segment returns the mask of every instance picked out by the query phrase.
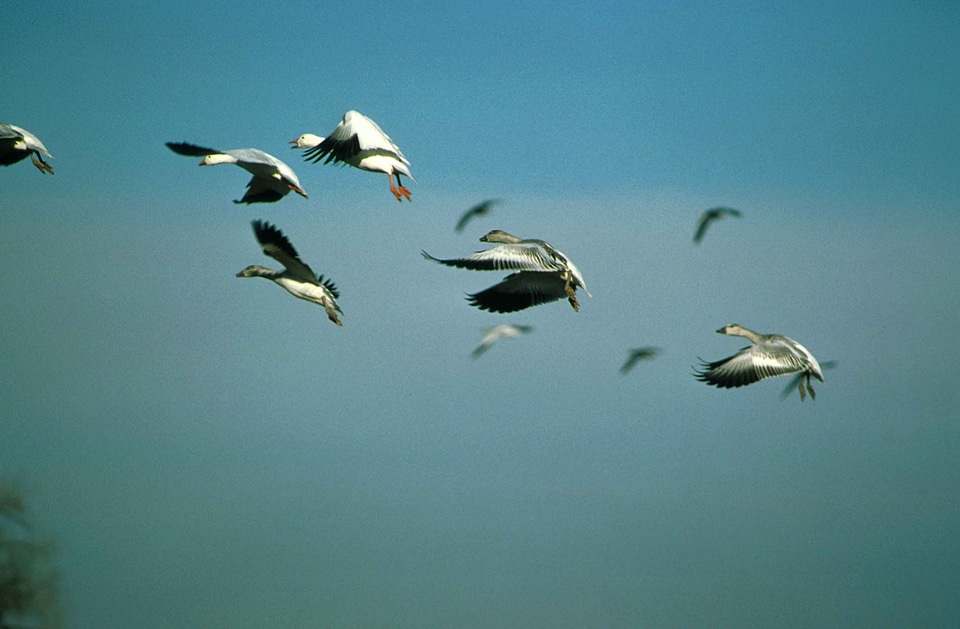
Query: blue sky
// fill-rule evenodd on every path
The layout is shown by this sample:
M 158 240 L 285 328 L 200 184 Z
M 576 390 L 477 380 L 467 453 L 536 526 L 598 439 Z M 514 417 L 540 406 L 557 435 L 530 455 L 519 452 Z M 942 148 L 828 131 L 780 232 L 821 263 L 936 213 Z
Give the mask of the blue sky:
M 960 132 L 956 1 L 865 3 L 694 3 L 554 4 L 304 3 L 46 5 L 15 2 L 4 21 L 15 26 L 0 45 L 5 91 L 0 119 L 38 134 L 54 156 L 52 178 L 23 163 L 1 169 L 4 288 L 0 311 L 0 473 L 21 483 L 44 532 L 55 540 L 67 619 L 75 627 L 450 626 L 941 626 L 957 623 L 960 519 L 960 397 L 948 371 L 960 347 Z M 499 278 L 424 262 L 420 249 L 445 258 L 477 251 L 481 234 L 494 228 L 550 241 L 577 262 L 592 293 L 577 313 L 561 302 L 502 317 L 470 309 L 462 298 Z M 797 339 L 821 360 L 838 360 L 813 401 L 779 397 L 784 378 L 721 392 L 691 378 L 692 364 L 731 355 L 743 344 L 713 332 L 730 321 Z M 378 120 L 413 163 L 413 203 L 396 204 L 383 175 L 304 163 L 287 142 L 306 131 L 327 134 L 349 108 Z M 266 264 L 249 226 L 255 217 L 278 224 L 308 263 L 340 286 L 344 327 L 268 282 L 233 277 L 247 264 Z M 265 149 L 294 167 L 309 195 L 260 206 L 235 206 L 248 177 L 236 167 L 202 168 L 165 148 L 166 141 Z M 532 325 L 533 334 L 499 343 L 477 361 L 469 358 L 485 327 L 505 322 Z M 745 217 L 715 224 L 699 247 L 691 243 L 698 211 L 717 204 L 738 207 Z M 663 354 L 623 377 L 617 371 L 629 347 L 662 346 Z M 492 196 L 504 202 L 458 235 L 452 227 L 465 208 Z

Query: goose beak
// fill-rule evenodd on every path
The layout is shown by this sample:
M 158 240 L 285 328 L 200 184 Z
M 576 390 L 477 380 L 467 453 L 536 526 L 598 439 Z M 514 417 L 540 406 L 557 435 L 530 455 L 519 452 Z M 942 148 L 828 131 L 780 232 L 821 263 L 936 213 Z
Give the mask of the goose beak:
M 717 330 L 716 329 L 716 333 L 725 333 L 726 326 Z

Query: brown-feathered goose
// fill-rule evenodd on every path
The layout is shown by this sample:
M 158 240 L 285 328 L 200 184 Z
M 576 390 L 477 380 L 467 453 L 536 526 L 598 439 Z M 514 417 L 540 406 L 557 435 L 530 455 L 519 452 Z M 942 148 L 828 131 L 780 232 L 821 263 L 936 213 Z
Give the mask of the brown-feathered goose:
M 695 377 L 701 381 L 719 388 L 734 388 L 751 384 L 767 378 L 792 374 L 800 374 L 801 378 L 798 384 L 799 393 L 802 401 L 809 390 L 811 398 L 815 400 L 815 392 L 810 383 L 811 375 L 823 382 L 823 376 L 821 368 L 817 361 L 807 349 L 792 339 L 776 334 L 760 334 L 736 324 L 730 324 L 716 331 L 719 333 L 747 338 L 753 344 L 742 349 L 733 356 L 714 362 L 701 361 L 702 368 L 694 373 Z
M 515 271 L 500 283 L 483 291 L 468 296 L 470 305 L 492 312 L 507 313 L 555 301 L 566 297 L 575 311 L 580 309 L 575 294 L 579 286 L 590 296 L 582 276 L 576 266 L 561 252 L 545 241 L 534 239 L 522 239 L 500 230 L 493 230 L 481 238 L 482 242 L 498 243 L 498 246 L 460 258 L 448 259 L 438 259 L 423 251 L 422 255 L 426 258 L 445 265 L 473 270 Z

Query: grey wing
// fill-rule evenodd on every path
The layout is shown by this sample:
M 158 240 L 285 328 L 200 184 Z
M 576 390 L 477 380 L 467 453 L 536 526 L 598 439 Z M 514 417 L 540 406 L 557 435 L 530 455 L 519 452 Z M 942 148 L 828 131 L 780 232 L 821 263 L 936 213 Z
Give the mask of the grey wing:
M 6 123 L 0 123 L 0 139 L 20 139 L 24 136 L 16 130 L 13 126 Z
M 702 368 L 694 374 L 698 380 L 720 388 L 734 388 L 747 385 L 767 378 L 803 372 L 808 368 L 787 345 L 778 342 L 768 344 L 747 346 L 731 357 L 713 362 L 702 361 Z
M 421 252 L 426 258 L 448 266 L 473 270 L 520 271 L 529 271 L 550 272 L 563 270 L 562 266 L 545 254 L 541 248 L 535 245 L 502 245 L 486 250 L 479 251 L 467 256 L 451 259 L 438 259 L 425 252 Z

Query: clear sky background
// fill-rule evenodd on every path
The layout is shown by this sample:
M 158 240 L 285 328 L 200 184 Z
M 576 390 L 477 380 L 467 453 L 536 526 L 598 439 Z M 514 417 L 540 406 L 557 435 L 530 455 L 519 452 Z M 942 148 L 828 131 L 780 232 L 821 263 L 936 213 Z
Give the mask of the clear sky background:
M 375 626 L 424 627 L 953 626 L 960 616 L 960 392 L 951 371 L 960 352 L 960 2 L 947 0 L 907 2 L 495 3 L 339 2 L 7 3 L 0 51 L 1 119 L 36 133 L 54 155 L 52 178 L 23 163 L 0 169 L 0 261 L 5 269 L 0 306 L 0 473 L 21 483 L 43 533 L 54 540 L 67 619 L 79 628 Z M 478 312 L 463 297 L 501 278 L 428 264 L 419 251 L 450 258 L 482 248 L 478 238 L 494 227 L 551 242 L 578 263 L 592 294 L 576 313 L 564 301 L 506 316 Z M 822 361 L 839 360 L 811 401 L 779 397 L 786 378 L 719 391 L 692 378 L 692 365 L 729 356 L 745 343 L 714 333 L 730 321 L 797 339 Z M 329 133 L 349 108 L 380 122 L 413 164 L 412 203 L 397 204 L 382 174 L 304 163 L 287 142 L 304 132 Z M 278 224 L 311 266 L 339 284 L 344 327 L 267 281 L 233 277 L 248 264 L 266 264 L 249 226 L 255 217 Z M 165 148 L 166 141 L 265 149 L 293 166 L 310 196 L 251 206 L 234 205 L 249 177 L 236 167 L 202 168 Z M 469 357 L 485 327 L 506 322 L 532 325 L 533 334 L 501 342 L 476 361 Z M 733 205 L 745 215 L 715 224 L 699 247 L 692 244 L 697 213 L 714 205 Z M 623 377 L 617 372 L 629 347 L 659 345 L 663 354 Z M 491 215 L 453 233 L 459 213 L 485 198 L 503 198 Z

